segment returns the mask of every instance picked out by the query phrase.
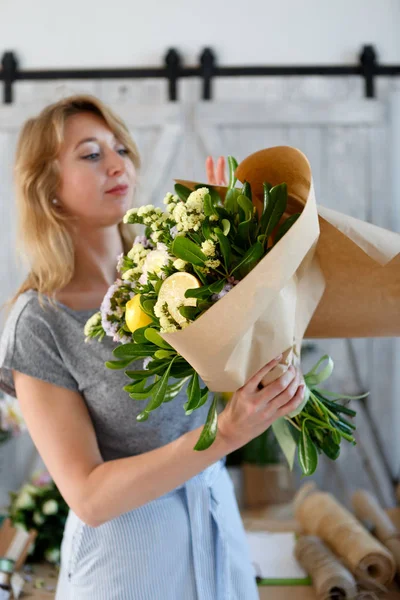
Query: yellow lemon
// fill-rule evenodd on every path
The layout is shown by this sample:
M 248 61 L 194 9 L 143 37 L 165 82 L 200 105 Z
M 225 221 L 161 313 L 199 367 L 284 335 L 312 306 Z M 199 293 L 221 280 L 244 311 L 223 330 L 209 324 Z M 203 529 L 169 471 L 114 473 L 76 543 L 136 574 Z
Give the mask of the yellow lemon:
M 185 298 L 185 292 L 189 289 L 202 287 L 200 281 L 192 274 L 185 272 L 178 272 L 167 277 L 161 286 L 159 293 L 159 301 L 168 306 L 168 310 L 171 315 L 178 324 L 183 324 L 186 320 L 179 311 L 179 307 L 183 306 L 196 306 L 197 298 Z
M 152 322 L 152 320 L 142 309 L 140 303 L 140 295 L 136 294 L 132 299 L 127 302 L 126 306 L 125 315 L 125 320 L 128 328 L 132 333 L 137 329 L 144 327 Z

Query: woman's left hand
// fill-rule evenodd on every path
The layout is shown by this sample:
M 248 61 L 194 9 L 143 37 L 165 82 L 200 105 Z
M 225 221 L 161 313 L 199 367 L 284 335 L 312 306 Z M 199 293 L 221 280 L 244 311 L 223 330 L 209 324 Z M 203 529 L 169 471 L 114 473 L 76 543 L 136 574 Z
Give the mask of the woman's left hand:
M 216 168 L 215 167 L 213 158 L 209 155 L 206 160 L 206 170 L 207 180 L 210 185 L 226 186 L 227 184 L 225 172 L 225 159 L 222 155 L 218 158 Z

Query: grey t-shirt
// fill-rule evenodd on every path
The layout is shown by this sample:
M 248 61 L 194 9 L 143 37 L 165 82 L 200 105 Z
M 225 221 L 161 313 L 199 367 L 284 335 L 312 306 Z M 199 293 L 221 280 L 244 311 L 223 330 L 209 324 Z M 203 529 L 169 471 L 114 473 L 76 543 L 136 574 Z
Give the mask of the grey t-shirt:
M 124 370 L 111 370 L 104 366 L 105 361 L 113 359 L 112 350 L 118 345 L 106 336 L 101 343 L 95 338 L 86 343 L 83 328 L 87 319 L 97 311 L 93 310 L 76 311 L 60 303 L 55 308 L 45 299 L 45 309 L 40 305 L 37 292 L 32 290 L 22 294 L 13 306 L 8 316 L 0 342 L 0 386 L 7 394 L 15 396 L 12 369 L 25 374 L 80 393 L 85 401 L 93 423 L 102 457 L 105 461 L 139 454 L 162 446 L 174 440 L 186 432 L 204 424 L 210 403 L 211 393 L 207 403 L 190 415 L 185 415 L 183 405 L 187 399 L 185 389 L 172 401 L 164 404 L 150 414 L 147 421 L 139 422 L 135 418 L 143 409 L 149 400 L 132 400 L 122 387 L 132 381 L 125 374 Z M 143 368 L 142 360 L 131 364 L 128 369 Z

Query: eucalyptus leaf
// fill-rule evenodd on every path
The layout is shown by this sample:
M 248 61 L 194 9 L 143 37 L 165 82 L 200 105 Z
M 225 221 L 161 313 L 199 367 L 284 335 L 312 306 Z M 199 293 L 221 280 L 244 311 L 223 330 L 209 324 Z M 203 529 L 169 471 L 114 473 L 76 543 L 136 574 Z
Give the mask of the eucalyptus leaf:
M 217 422 L 218 424 L 217 404 L 218 398 L 215 394 L 207 416 L 206 422 L 204 426 L 200 436 L 193 450 L 200 451 L 205 450 L 210 447 L 215 440 L 217 433 L 218 427 Z
M 154 410 L 159 407 L 162 403 L 167 390 L 168 385 L 168 381 L 173 363 L 175 359 L 172 359 L 167 368 L 165 372 L 157 382 L 153 389 L 152 397 L 149 403 L 146 407 L 145 411 L 150 412 Z
M 279 228 L 277 234 L 275 238 L 275 244 L 286 234 L 295 222 L 296 222 L 300 215 L 300 213 L 289 216 L 286 220 Z
M 233 270 L 231 274 L 232 276 L 235 272 L 239 271 L 243 277 L 251 271 L 260 260 L 264 254 L 264 249 L 262 245 L 257 241 L 253 246 L 250 247 L 236 267 Z
M 230 244 L 228 240 L 220 228 L 215 228 L 215 232 L 218 238 L 219 243 L 221 252 L 224 260 L 225 268 L 229 270 L 231 259 L 231 249 Z
M 299 462 L 302 469 L 304 475 L 310 476 L 314 473 L 317 467 L 318 463 L 318 455 L 316 447 L 314 443 L 311 438 L 307 428 L 307 421 L 310 419 L 304 419 L 302 425 L 302 429 L 301 434 L 299 438 L 298 445 L 298 450 Z
M 172 246 L 172 251 L 173 255 L 194 265 L 199 266 L 203 266 L 207 259 L 206 255 L 205 255 L 195 243 L 183 236 L 179 236 L 174 239 Z
M 136 358 L 144 358 L 152 355 L 154 351 L 154 346 L 151 344 L 146 344 L 126 343 L 116 347 L 113 351 L 113 355 L 117 358 L 124 359 L 128 359 L 129 357 Z
M 228 236 L 229 233 L 231 228 L 231 224 L 229 220 L 227 219 L 222 219 L 222 221 L 221 223 L 223 228 L 223 232 L 224 236 Z
M 176 183 L 174 187 L 175 193 L 183 202 L 186 202 L 187 198 L 188 198 L 192 191 L 192 190 L 182 184 Z
M 240 190 L 235 188 L 231 189 L 228 189 L 228 190 L 225 197 L 224 206 L 228 213 L 232 214 L 236 214 L 238 211 L 238 205 L 237 200 L 240 194 Z
M 116 370 L 123 369 L 129 365 L 135 359 L 130 357 L 130 358 L 123 360 L 113 361 L 113 360 L 105 362 L 105 366 L 108 368 L 112 370 Z
M 165 349 L 172 350 L 172 347 L 164 340 L 156 329 L 149 327 L 147 327 L 144 332 L 144 336 L 146 340 L 159 347 Z

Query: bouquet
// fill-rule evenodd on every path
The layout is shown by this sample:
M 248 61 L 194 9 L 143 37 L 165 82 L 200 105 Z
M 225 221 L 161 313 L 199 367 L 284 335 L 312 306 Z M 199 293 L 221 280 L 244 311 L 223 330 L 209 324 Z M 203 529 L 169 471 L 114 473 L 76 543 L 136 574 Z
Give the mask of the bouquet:
M 106 294 L 99 312 L 85 324 L 86 339 L 111 335 L 119 344 L 113 351 L 114 359 L 105 364 L 109 369 L 124 369 L 130 381 L 124 388 L 133 400 L 147 403 L 136 419 L 143 422 L 163 403 L 172 401 L 186 384 L 187 401 L 182 408 L 188 415 L 208 402 L 209 392 L 233 392 L 275 355 L 283 353 L 282 363 L 263 381 L 264 385 L 277 377 L 300 358 L 301 339 L 324 290 L 324 280 L 314 255 L 319 232 L 312 182 L 307 187 L 303 203 L 297 199 L 285 180 L 273 181 L 267 177 L 252 190 L 251 177 L 237 188 L 238 163 L 229 156 L 229 187 L 225 189 L 197 184 L 175 183 L 175 193 L 168 193 L 164 200 L 165 210 L 151 205 L 130 209 L 125 216 L 124 223 L 144 225 L 144 236 L 137 237 L 129 253 L 118 258 L 119 278 Z M 341 440 L 355 444 L 353 418 L 356 412 L 339 402 L 352 397 L 326 391 L 320 386 L 333 372 L 333 360 L 325 354 L 304 377 L 306 386 L 303 404 L 288 416 L 275 422 L 272 429 L 292 468 L 296 449 L 303 474 L 310 475 L 315 471 L 321 452 L 333 459 L 339 457 Z M 211 401 L 205 425 L 194 450 L 204 450 L 213 443 L 217 432 L 217 407 L 218 393 Z M 303 168 L 309 164 L 298 150 L 290 149 L 297 153 L 294 157 Z M 142 370 L 130 370 L 129 366 L 137 360 L 144 361 Z
M 8 508 L 8 515 L 14 527 L 19 527 L 27 531 L 35 529 L 38 533 L 29 553 L 29 559 L 34 562 L 39 562 L 45 559 L 51 563 L 58 563 L 60 558 L 60 550 L 64 528 L 68 514 L 68 507 L 51 477 L 45 472 L 38 472 L 33 474 L 31 481 L 23 485 L 18 492 L 10 492 L 10 504 Z
M 0 444 L 21 433 L 26 428 L 17 402 L 15 399 L 0 393 Z

